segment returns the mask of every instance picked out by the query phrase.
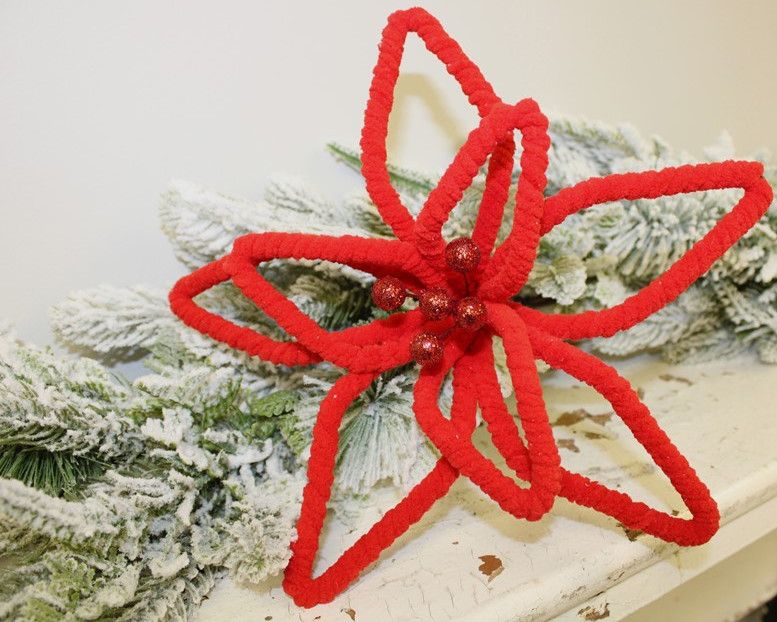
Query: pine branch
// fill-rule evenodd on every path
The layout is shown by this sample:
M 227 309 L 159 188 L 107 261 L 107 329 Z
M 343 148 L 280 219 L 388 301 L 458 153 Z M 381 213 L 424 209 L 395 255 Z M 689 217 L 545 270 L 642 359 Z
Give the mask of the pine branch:
M 0 409 L 0 473 L 20 479 L 0 479 L 0 535 L 0 554 L 3 560 L 0 619 L 92 619 L 185 620 L 225 566 L 240 574 L 260 563 L 264 575 L 277 573 L 286 563 L 301 485 L 288 485 L 288 468 L 298 468 L 282 443 L 278 424 L 271 431 L 255 426 L 256 421 L 291 417 L 297 398 L 291 389 L 264 398 L 247 389 L 253 382 L 236 382 L 235 369 L 195 363 L 177 371 L 193 378 L 183 389 L 194 393 L 176 393 L 175 371 L 163 383 L 160 376 L 149 375 L 135 385 L 119 380 L 93 360 L 61 359 L 14 341 L 7 335 L 0 339 L 0 391 L 5 410 Z M 210 566 L 192 565 L 194 530 L 218 523 L 233 542 L 219 541 L 223 561 Z M 189 350 L 177 344 L 175 358 L 190 358 Z M 248 550 L 246 540 L 258 544 Z
M 389 164 L 388 170 L 391 181 L 397 189 L 411 196 L 427 195 L 436 185 L 437 181 L 435 178 L 413 171 Z M 361 170 L 361 160 L 357 151 L 351 149 L 335 143 L 330 143 L 325 146 L 330 154 L 338 161 L 360 174 Z
M 71 294 L 66 300 L 50 309 L 51 324 L 55 334 L 69 344 L 90 349 L 99 353 L 113 353 L 117 351 L 135 352 L 139 349 L 146 349 L 156 342 L 158 332 L 169 328 L 174 323 L 164 293 L 139 286 L 127 289 L 105 285 Z

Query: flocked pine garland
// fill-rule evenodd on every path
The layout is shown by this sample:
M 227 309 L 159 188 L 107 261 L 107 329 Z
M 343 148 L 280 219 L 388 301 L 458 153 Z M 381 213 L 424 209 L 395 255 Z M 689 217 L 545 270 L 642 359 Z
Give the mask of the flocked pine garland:
M 141 355 L 150 373 L 130 383 L 89 358 L 63 358 L 18 342 L 7 328 L 0 333 L 0 619 L 54 620 L 69 616 L 73 619 L 185 620 L 220 575 L 227 572 L 240 581 L 259 581 L 284 569 L 299 507 L 304 462 L 318 403 L 337 377 L 334 370 L 318 366 L 301 372 L 272 367 L 226 348 L 181 325 L 169 312 L 163 290 L 103 287 L 74 294 L 51 311 L 54 329 L 64 341 L 113 360 Z M 733 202 L 726 191 L 606 205 L 569 219 L 543 239 L 526 302 L 576 310 L 614 305 L 668 266 L 700 237 Z M 592 345 L 605 354 L 624 355 L 657 349 L 670 361 L 718 359 L 754 347 L 763 362 L 777 362 L 777 216 L 773 207 L 760 223 L 680 299 L 635 328 Z M 173 184 L 161 201 L 162 226 L 179 258 L 194 269 L 224 254 L 238 235 L 262 230 L 294 230 L 332 234 L 390 235 L 368 200 L 360 193 L 341 203 L 328 202 L 295 180 L 271 182 L 263 203 L 234 199 L 182 182 Z M 349 500 L 384 480 L 407 489 L 429 469 L 436 458 L 415 426 L 411 405 L 415 369 L 409 367 L 375 383 L 346 415 L 339 454 L 335 508 L 346 512 Z M 558 117 L 552 120 L 548 193 L 591 176 L 731 157 L 734 150 L 726 137 L 697 161 L 656 139 L 643 140 L 633 129 Z M 263 272 L 303 310 L 332 330 L 373 318 L 369 282 L 363 274 L 322 263 L 270 264 Z M 228 285 L 208 294 L 207 307 L 271 333 L 277 329 Z M 392 175 L 406 205 L 418 207 L 438 178 L 393 168 Z M 484 185 L 481 178 L 465 194 L 445 232 L 448 239 L 468 231 Z M 338 159 L 358 169 L 358 156 L 334 144 L 329 148 Z M 774 168 L 765 162 L 771 184 L 777 181 Z M 497 351 L 498 367 L 504 376 L 503 354 Z

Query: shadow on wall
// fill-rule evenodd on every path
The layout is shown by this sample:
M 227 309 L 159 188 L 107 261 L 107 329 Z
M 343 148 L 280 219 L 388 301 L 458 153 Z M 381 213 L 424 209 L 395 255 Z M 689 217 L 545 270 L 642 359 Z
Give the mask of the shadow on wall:
M 387 150 L 391 161 L 392 155 L 405 150 L 405 141 L 411 142 L 417 138 L 408 131 L 409 121 L 415 108 L 412 100 L 419 100 L 428 111 L 436 129 L 445 138 L 447 151 L 454 154 L 466 140 L 469 128 L 465 129 L 461 120 L 453 116 L 450 103 L 442 92 L 427 75 L 416 73 L 406 73 L 399 76 L 395 92 L 395 102 L 389 122 L 389 132 L 387 140 Z

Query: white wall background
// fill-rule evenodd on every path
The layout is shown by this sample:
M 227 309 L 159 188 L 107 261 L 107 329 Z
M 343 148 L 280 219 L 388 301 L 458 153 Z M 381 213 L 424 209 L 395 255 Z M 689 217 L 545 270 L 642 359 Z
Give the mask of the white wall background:
M 47 308 L 71 290 L 108 282 L 120 285 L 142 282 L 165 287 L 182 273 L 157 226 L 156 199 L 170 178 L 185 178 L 228 193 L 258 198 L 269 176 L 277 171 L 301 175 L 333 198 L 357 187 L 362 180 L 335 165 L 321 149 L 329 139 L 356 146 L 379 34 L 388 13 L 406 4 L 383 1 L 343 0 L 337 2 L 263 1 L 50 1 L 0 0 L 0 285 L 0 316 L 15 322 L 22 337 L 48 342 Z M 728 128 L 743 155 L 763 145 L 777 150 L 777 1 L 653 1 L 649 2 L 505 0 L 455 1 L 420 2 L 439 17 L 507 102 L 531 95 L 545 108 L 614 122 L 629 121 L 648 134 L 657 133 L 678 146 L 697 151 Z M 444 167 L 476 118 L 441 67 L 427 58 L 414 38 L 399 87 L 398 109 L 392 120 L 391 150 L 397 163 L 433 170 Z

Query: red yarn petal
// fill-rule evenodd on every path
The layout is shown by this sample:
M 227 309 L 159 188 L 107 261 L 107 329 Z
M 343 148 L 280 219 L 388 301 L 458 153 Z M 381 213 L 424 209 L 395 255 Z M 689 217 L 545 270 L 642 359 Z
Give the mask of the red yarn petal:
M 500 101 L 477 67 L 464 53 L 460 47 L 446 32 L 434 17 L 420 7 L 395 12 L 389 17 L 380 42 L 378 59 L 374 71 L 364 118 L 364 123 L 361 140 L 362 156 L 362 172 L 365 178 L 368 192 L 383 218 L 399 239 L 410 242 L 413 236 L 414 221 L 392 185 L 386 163 L 386 144 L 389 116 L 393 104 L 394 90 L 398 76 L 406 38 L 409 32 L 417 33 L 431 53 L 441 60 L 448 71 L 459 83 L 463 92 L 471 103 L 476 106 L 481 117 L 485 115 Z
M 437 403 L 440 388 L 452 360 L 456 360 L 461 345 L 454 341 L 448 347 L 444 361 L 438 370 L 423 370 L 415 388 L 414 408 L 419 424 L 447 460 L 497 502 L 504 510 L 517 517 L 538 520 L 551 508 L 560 486 L 559 456 L 547 416 L 535 363 L 524 325 L 518 316 L 506 305 L 491 304 L 488 308 L 490 324 L 503 341 L 507 356 L 507 363 L 516 393 L 518 411 L 529 446 L 530 472 L 528 489 L 519 487 L 514 480 L 506 476 L 490 461 L 477 451 L 471 440 L 471 433 L 461 433 L 441 412 Z M 467 364 L 464 373 L 477 380 L 476 387 L 485 373 L 480 360 Z M 502 444 L 522 444 L 516 430 L 499 430 L 506 433 L 505 438 L 494 437 L 494 442 Z M 480 338 L 479 350 L 491 348 L 490 339 Z M 498 386 L 490 388 L 499 394 L 489 399 L 502 401 Z
M 701 276 L 760 219 L 767 210 L 772 199 L 772 190 L 763 176 L 763 165 L 757 162 L 727 161 L 727 162 L 681 166 L 655 171 L 613 175 L 588 180 L 566 189 L 547 199 L 542 226 L 543 234 L 573 213 L 597 204 L 620 200 L 647 199 L 690 192 L 741 187 L 745 193 L 732 210 L 722 217 L 708 233 L 659 277 L 620 304 L 608 309 L 571 314 L 548 314 L 521 306 L 516 307 L 526 322 L 565 339 L 579 339 L 612 335 L 635 325 L 676 298 Z
M 615 518 L 628 528 L 641 531 L 680 545 L 697 545 L 708 541 L 719 527 L 719 511 L 707 487 L 701 482 L 693 469 L 656 422 L 629 383 L 612 368 L 593 356 L 541 331 L 528 326 L 529 338 L 536 354 L 550 365 L 567 373 L 591 386 L 605 397 L 661 470 L 665 473 L 691 513 L 692 519 L 681 518 L 652 508 L 641 502 L 635 501 L 628 495 L 563 468 L 560 495 L 579 505 L 590 507 Z M 493 387 L 499 388 L 496 377 L 490 370 L 480 376 L 477 384 L 479 404 L 497 447 L 509 466 L 525 479 L 530 477 L 531 468 L 530 455 L 522 443 L 510 442 L 508 434 L 515 425 L 505 408 L 493 408 Z M 485 352 L 479 357 L 486 359 Z
M 547 181 L 546 174 L 548 162 L 547 152 L 551 143 L 547 133 L 548 121 L 538 108 L 532 116 L 534 121 L 522 127 L 522 151 L 520 161 L 520 172 L 516 193 L 512 229 L 504 241 L 496 251 L 480 278 L 479 296 L 496 301 L 507 300 L 524 286 L 533 267 L 541 235 L 540 230 L 544 207 L 544 193 Z
M 429 195 L 416 223 L 415 238 L 419 252 L 433 265 L 443 268 L 445 245 L 441 232 L 443 224 L 485 162 L 487 157 L 509 138 L 514 130 L 520 130 L 522 134 L 521 174 L 518 184 L 513 230 L 506 241 L 509 261 L 499 260 L 506 252 L 498 249 L 493 259 L 508 270 L 512 286 L 520 288 L 531 270 L 539 237 L 548 149 L 550 142 L 547 132 L 548 121 L 533 100 L 525 99 L 512 106 L 498 103 L 470 134 L 436 187 Z M 490 220 L 496 215 L 490 211 L 484 214 L 475 231 L 482 238 L 495 236 L 500 224 Z M 500 150 L 496 155 L 497 179 L 509 182 L 505 173 L 505 154 Z M 489 208 L 503 194 L 493 186 L 484 198 Z M 493 296 L 488 288 L 481 288 L 481 295 L 492 300 L 505 299 Z M 490 275 L 494 268 L 489 265 L 484 272 Z
M 378 558 L 381 552 L 427 512 L 436 500 L 444 496 L 458 476 L 458 472 L 443 458 L 439 459 L 433 468 L 408 494 L 403 500 L 391 509 L 318 577 L 313 578 L 312 573 L 333 481 L 339 434 L 339 427 L 345 411 L 379 374 L 348 374 L 336 382 L 322 403 L 314 429 L 308 471 L 308 482 L 304 491 L 301 513 L 297 523 L 297 539 L 291 546 L 292 556 L 285 572 L 283 587 L 299 606 L 309 607 L 330 601 L 353 581 L 363 569 Z M 454 390 L 452 426 L 470 435 L 475 426 L 475 401 L 474 378 L 460 372 L 457 364 L 454 368 Z
M 471 103 L 477 107 L 480 116 L 484 117 L 501 101 L 478 69 L 432 15 L 419 7 L 395 12 L 390 17 L 382 35 L 379 55 L 374 71 L 361 139 L 362 155 L 362 171 L 366 181 L 368 192 L 385 220 L 400 240 L 412 241 L 415 222 L 392 186 L 386 163 L 386 142 L 389 116 L 393 103 L 393 93 L 399 73 L 406 37 L 409 32 L 417 33 L 428 49 L 443 62 L 447 70 L 458 82 Z M 484 257 L 490 256 L 501 223 L 512 175 L 515 146 L 512 136 L 507 136 L 500 141 L 491 155 L 482 199 L 472 237 L 477 243 Z
M 195 297 L 216 285 L 228 281 L 231 277 L 224 269 L 222 260 L 218 260 L 204 266 L 179 280 L 172 289 L 169 295 L 170 308 L 185 324 L 235 348 L 273 363 L 290 366 L 305 365 L 319 362 L 321 358 L 298 343 L 277 341 L 263 335 L 250 328 L 241 326 L 204 309 L 194 302 Z
M 369 373 L 407 362 L 410 338 L 425 321 L 420 312 L 400 313 L 370 324 L 334 332 L 323 329 L 267 281 L 256 269 L 258 263 L 272 259 L 321 259 L 343 263 L 379 276 L 386 274 L 397 274 L 414 287 L 440 284 L 439 276 L 429 270 L 412 246 L 395 240 L 375 240 L 346 236 L 339 238 L 301 234 L 268 233 L 248 235 L 238 239 L 229 255 L 198 270 L 180 280 L 170 293 L 171 308 L 186 324 L 236 348 L 274 363 L 288 365 L 305 365 L 325 360 L 352 371 Z M 277 341 L 211 313 L 196 304 L 192 299 L 212 286 L 230 279 L 260 308 L 293 338 L 294 342 Z

